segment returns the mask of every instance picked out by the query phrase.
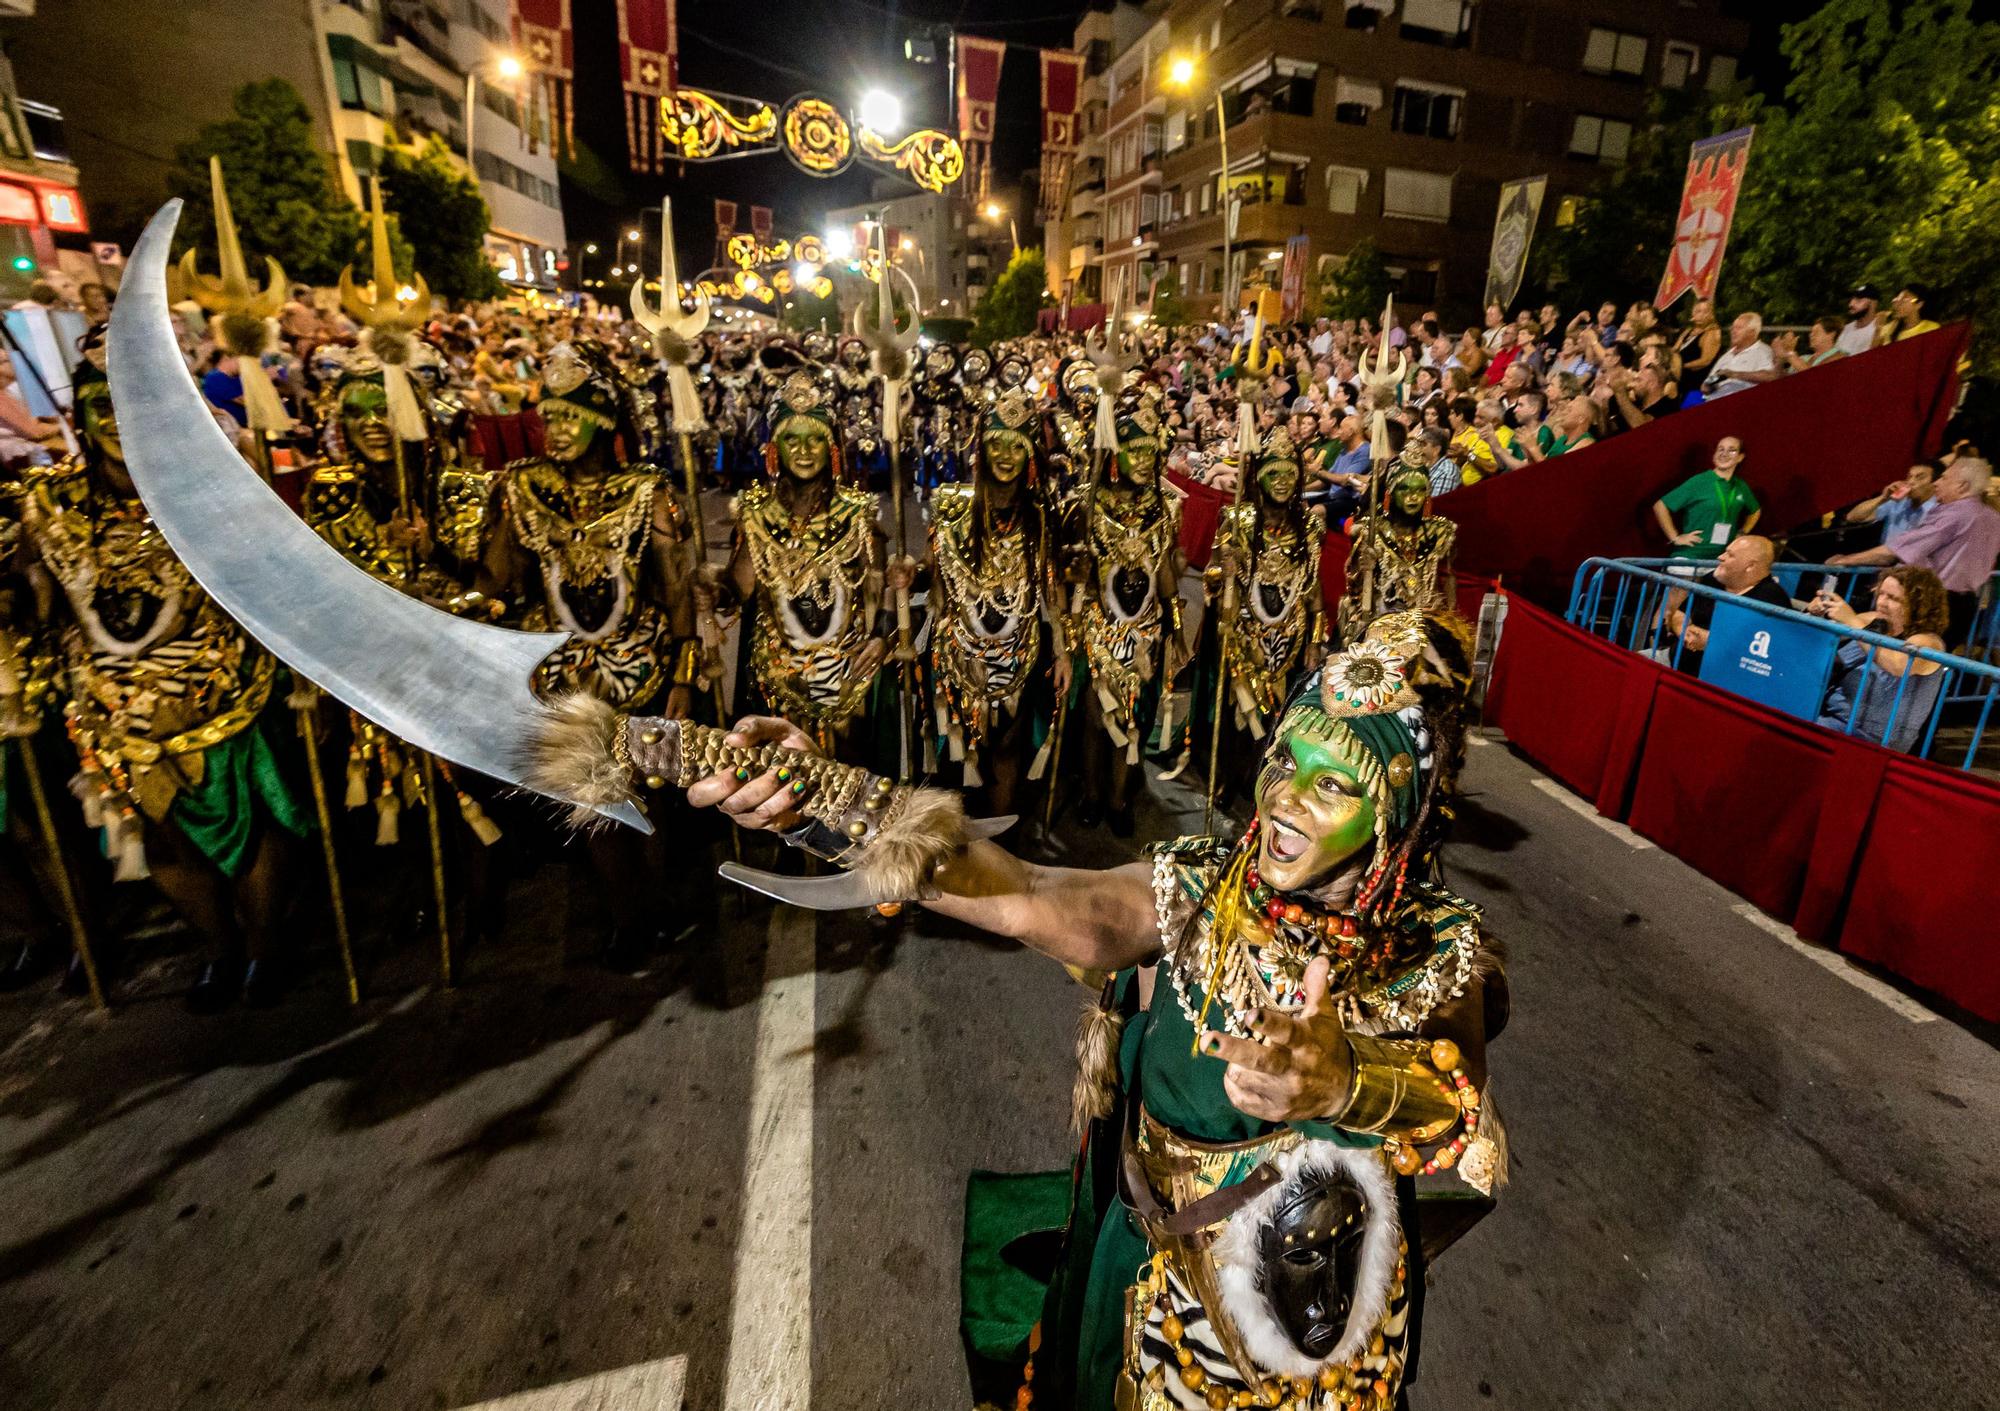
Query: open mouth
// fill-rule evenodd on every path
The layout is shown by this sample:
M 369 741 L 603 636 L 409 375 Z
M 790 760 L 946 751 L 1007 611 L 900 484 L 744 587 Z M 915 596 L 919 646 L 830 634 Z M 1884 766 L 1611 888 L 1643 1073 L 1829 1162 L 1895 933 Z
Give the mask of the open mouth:
M 1272 857 L 1280 862 L 1290 862 L 1304 856 L 1310 845 L 1310 840 L 1304 833 L 1281 820 L 1273 818 L 1270 822 L 1267 847 Z

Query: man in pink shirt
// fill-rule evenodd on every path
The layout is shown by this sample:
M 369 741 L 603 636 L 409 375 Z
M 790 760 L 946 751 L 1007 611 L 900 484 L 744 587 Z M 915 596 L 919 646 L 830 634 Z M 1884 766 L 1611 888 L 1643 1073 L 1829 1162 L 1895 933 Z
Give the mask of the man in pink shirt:
M 1948 645 L 1962 645 L 1982 588 L 2000 561 L 2000 514 L 1983 501 L 1993 471 L 1986 461 L 1962 456 L 1938 479 L 1934 493 L 1935 506 L 1923 519 L 1879 547 L 1854 554 L 1834 556 L 1827 561 L 1835 565 L 1876 565 L 1903 564 L 1928 568 L 1936 574 L 1947 591 L 1951 615 L 1945 639 Z

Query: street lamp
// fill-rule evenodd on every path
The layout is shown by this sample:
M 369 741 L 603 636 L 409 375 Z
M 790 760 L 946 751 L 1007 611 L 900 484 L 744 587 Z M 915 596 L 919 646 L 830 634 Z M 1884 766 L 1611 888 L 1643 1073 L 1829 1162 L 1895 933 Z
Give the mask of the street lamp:
M 1231 183 L 1227 146 L 1227 120 L 1222 91 L 1219 85 L 1215 92 L 1222 191 L 1221 207 L 1223 246 L 1222 298 L 1225 313 L 1233 316 L 1231 207 L 1235 204 L 1235 192 Z M 1178 56 L 1170 62 L 1167 75 L 1167 86 L 1192 96 L 1197 69 L 1194 59 L 1188 56 Z
M 1010 212 L 1005 212 L 999 202 L 988 201 L 983 208 L 982 214 L 990 221 L 997 222 L 1004 212 L 1007 216 L 1013 255 L 1019 256 L 1020 251 L 1017 226 L 1014 218 Z
M 892 135 L 902 124 L 901 104 L 896 97 L 882 90 L 877 89 L 866 92 L 860 100 L 859 111 L 862 126 L 866 129 L 885 136 Z
M 474 140 L 477 97 L 478 68 L 475 64 L 466 71 L 465 122 L 466 160 L 476 186 L 479 182 Z M 511 81 L 518 78 L 523 70 L 519 59 L 510 54 L 502 54 L 495 63 L 495 71 L 501 79 Z

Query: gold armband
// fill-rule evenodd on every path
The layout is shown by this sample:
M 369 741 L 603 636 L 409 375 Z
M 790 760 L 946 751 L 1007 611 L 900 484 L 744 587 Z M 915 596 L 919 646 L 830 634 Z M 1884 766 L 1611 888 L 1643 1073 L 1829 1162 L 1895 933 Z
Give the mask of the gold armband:
M 1352 1132 L 1385 1136 L 1405 1144 L 1422 1144 L 1439 1138 L 1460 1123 L 1464 1114 L 1451 1082 L 1430 1064 L 1432 1044 L 1421 1040 L 1386 1040 L 1349 1033 L 1347 1038 L 1352 1054 L 1352 1075 L 1346 1102 L 1330 1122 Z

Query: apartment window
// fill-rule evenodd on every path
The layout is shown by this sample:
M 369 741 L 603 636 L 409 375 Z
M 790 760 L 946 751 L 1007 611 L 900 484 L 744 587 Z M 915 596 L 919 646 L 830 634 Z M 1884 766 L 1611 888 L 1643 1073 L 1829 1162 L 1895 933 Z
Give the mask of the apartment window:
M 1392 113 L 1392 128 L 1398 132 L 1447 140 L 1458 137 L 1464 94 L 1462 90 L 1450 89 L 1405 80 L 1399 81 L 1394 91 Z
M 1353 215 L 1359 213 L 1360 198 L 1367 185 L 1368 175 L 1366 170 L 1337 166 L 1327 166 L 1325 176 L 1328 193 L 1328 209 L 1334 214 Z
M 1686 88 L 1699 65 L 1700 52 L 1697 46 L 1679 41 L 1667 41 L 1664 47 L 1660 78 L 1661 87 Z
M 1719 91 L 1729 89 L 1736 84 L 1738 60 L 1735 56 L 1716 54 L 1711 57 L 1708 67 L 1707 88 L 1711 91 Z
M 336 85 L 342 106 L 347 109 L 364 110 L 379 116 L 391 116 L 391 91 L 379 61 L 370 49 L 346 35 L 335 34 L 328 37 L 328 47 L 336 79 Z
M 1200 213 L 1206 215 L 1212 211 L 1215 189 L 1212 185 L 1205 183 L 1199 189 L 1199 207 Z
M 1384 216 L 1441 222 L 1450 220 L 1452 177 L 1446 174 L 1391 168 L 1385 172 L 1384 197 Z
M 1186 144 L 1188 128 L 1187 116 L 1186 112 L 1176 112 L 1168 117 L 1165 126 L 1165 147 L 1168 152 L 1176 151 Z
M 1335 120 L 1347 125 L 1366 126 L 1373 111 L 1383 105 L 1383 94 L 1379 83 L 1340 77 L 1335 80 Z
M 1633 127 L 1628 122 L 1586 114 L 1580 114 L 1575 117 L 1569 148 L 1570 155 L 1611 164 L 1618 164 L 1626 160 Z
M 1212 19 L 1208 37 L 1208 51 L 1213 52 L 1220 47 L 1222 28 L 1222 20 L 1219 14 Z
M 1644 72 L 1648 42 L 1646 36 L 1624 33 L 1594 26 L 1588 34 L 1583 65 L 1586 72 L 1619 77 L 1639 78 Z
M 1181 193 L 1182 213 L 1183 218 L 1192 217 L 1195 213 L 1197 188 L 1188 188 Z
M 1157 193 L 1147 192 L 1141 196 L 1139 223 L 1141 228 L 1154 226 L 1158 223 L 1160 211 L 1160 201 Z
M 1352 30 L 1373 31 L 1382 18 L 1393 11 L 1395 0 L 1347 0 L 1344 6 L 1346 27 Z
M 1142 146 L 1142 155 L 1146 157 L 1156 156 L 1160 152 L 1163 135 L 1163 126 L 1158 120 L 1149 120 L 1143 125 Z
M 365 177 L 377 170 L 383 153 L 383 148 L 366 141 L 351 139 L 345 144 L 349 163 L 358 175 Z
M 1399 35 L 1406 40 L 1450 47 L 1462 47 L 1470 41 L 1471 7 L 1463 0 L 1405 0 Z
M 1573 194 L 1563 197 L 1558 204 L 1553 223 L 1558 227 L 1573 227 L 1582 208 L 1582 198 Z

